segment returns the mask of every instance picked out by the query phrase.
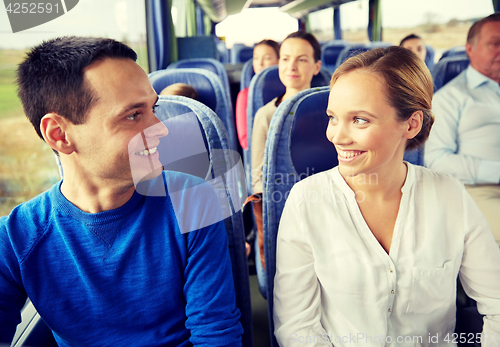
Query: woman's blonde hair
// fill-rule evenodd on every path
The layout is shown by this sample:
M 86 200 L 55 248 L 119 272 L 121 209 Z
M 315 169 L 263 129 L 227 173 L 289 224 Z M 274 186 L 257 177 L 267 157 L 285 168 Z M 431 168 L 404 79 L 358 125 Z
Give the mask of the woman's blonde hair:
M 414 149 L 420 147 L 427 139 L 434 121 L 434 117 L 431 111 L 433 92 L 433 81 L 427 66 L 411 51 L 398 46 L 392 46 L 387 48 L 377 48 L 352 57 L 345 61 L 340 67 L 336 69 L 331 79 L 330 88 L 334 85 L 340 76 L 357 69 L 364 69 L 382 76 L 385 82 L 386 90 L 385 94 L 390 105 L 396 109 L 399 120 L 404 121 L 408 120 L 415 111 L 422 111 L 423 115 L 422 129 L 413 139 L 409 139 L 406 144 L 406 149 Z

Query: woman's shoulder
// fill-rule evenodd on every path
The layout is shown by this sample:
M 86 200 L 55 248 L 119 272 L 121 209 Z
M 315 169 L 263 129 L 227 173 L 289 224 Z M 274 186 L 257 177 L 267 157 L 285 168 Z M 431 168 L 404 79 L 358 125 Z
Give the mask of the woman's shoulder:
M 422 166 L 412 165 L 415 173 L 415 184 L 420 189 L 428 192 L 432 191 L 436 194 L 443 196 L 459 198 L 465 188 L 463 183 L 457 178 L 450 174 L 432 170 Z M 453 194 L 454 191 L 457 194 Z

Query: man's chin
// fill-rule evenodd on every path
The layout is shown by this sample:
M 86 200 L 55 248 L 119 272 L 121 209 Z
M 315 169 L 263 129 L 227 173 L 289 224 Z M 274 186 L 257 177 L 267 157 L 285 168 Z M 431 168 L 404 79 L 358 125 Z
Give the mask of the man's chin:
M 140 172 L 133 173 L 134 180 L 134 184 L 136 185 L 142 182 L 154 179 L 162 174 L 163 168 L 164 167 L 160 166 L 152 171 L 146 172 L 148 173 Z

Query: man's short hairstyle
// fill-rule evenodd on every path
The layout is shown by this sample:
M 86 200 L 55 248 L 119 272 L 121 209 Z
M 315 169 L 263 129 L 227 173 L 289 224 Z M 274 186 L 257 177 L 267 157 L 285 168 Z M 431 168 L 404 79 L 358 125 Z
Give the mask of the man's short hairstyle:
M 131 59 L 136 62 L 137 55 L 131 48 L 120 42 L 107 38 L 66 36 L 46 41 L 32 49 L 27 55 L 26 59 L 18 66 L 17 73 L 18 95 L 22 102 L 25 114 L 34 127 L 38 135 L 43 139 L 40 127 L 41 120 L 47 113 L 55 113 L 69 120 L 75 124 L 84 124 L 88 112 L 95 103 L 98 97 L 84 77 L 84 70 L 95 61 L 110 58 Z
M 315 62 L 319 61 L 321 58 L 321 46 L 320 44 L 313 34 L 307 32 L 302 30 L 300 30 L 290 34 L 284 39 L 282 43 L 288 39 L 293 38 L 299 38 L 305 40 L 309 42 L 313 49 Z
M 474 23 L 469 30 L 467 38 L 467 43 L 471 45 L 473 45 L 476 43 L 482 28 L 484 24 L 488 23 L 489 22 L 500 22 L 500 12 L 496 12 Z
M 414 39 L 418 39 L 423 40 L 418 35 L 414 34 L 411 34 L 407 36 L 402 39 L 399 45 L 399 46 L 403 46 L 404 42 L 406 42 L 408 40 Z
M 389 104 L 396 109 L 398 120 L 407 121 L 414 112 L 419 111 L 423 113 L 422 129 L 414 138 L 408 140 L 405 149 L 409 150 L 421 147 L 428 137 L 434 120 L 432 112 L 433 82 L 429 71 L 425 63 L 409 50 L 399 46 L 392 46 L 387 48 L 378 48 L 359 54 L 348 59 L 333 73 L 330 85 L 331 88 L 337 81 L 339 77 L 357 69 L 363 69 L 369 72 L 377 74 L 384 79 L 386 89 L 385 93 Z

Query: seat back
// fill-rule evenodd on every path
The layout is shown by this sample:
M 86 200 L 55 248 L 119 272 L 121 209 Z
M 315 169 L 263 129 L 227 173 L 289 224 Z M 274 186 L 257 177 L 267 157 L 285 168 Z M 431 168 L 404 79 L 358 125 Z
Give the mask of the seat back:
M 329 92 L 329 87 L 308 89 L 299 93 L 279 106 L 271 122 L 266 145 L 263 173 L 264 177 L 263 218 L 267 284 L 267 292 L 270 328 L 270 332 L 274 332 L 273 315 L 273 303 L 274 277 L 276 269 L 276 240 L 279 222 L 289 191 L 295 183 L 312 174 L 332 168 L 338 164 L 337 154 L 334 146 L 326 137 L 326 131 L 328 124 L 328 118 L 326 114 Z M 273 334 L 271 333 L 272 346 L 278 346 Z
M 231 63 L 243 63 L 247 61 L 251 58 L 253 57 L 253 47 L 249 47 L 243 44 L 235 44 L 231 49 Z
M 225 63 L 229 63 L 229 51 L 224 41 L 218 41 L 217 43 L 216 41 L 217 48 L 219 55 L 219 61 L 224 64 Z
M 368 46 L 368 47 L 372 49 L 377 48 L 386 48 L 392 46 L 393 46 L 393 44 L 388 42 L 380 41 L 371 41 Z
M 445 58 L 456 56 L 467 56 L 467 54 L 465 50 L 465 46 L 456 46 L 447 50 L 441 55 L 440 60 L 444 59 Z
M 240 90 L 242 90 L 248 87 L 249 87 L 251 80 L 255 74 L 255 72 L 253 68 L 253 59 L 250 59 L 244 63 L 241 74 L 240 85 Z
M 232 115 L 224 89 L 220 80 L 214 73 L 205 69 L 190 68 L 186 69 L 180 68 L 155 71 L 149 74 L 149 78 L 153 87 L 158 94 L 163 88 L 174 83 L 185 83 L 194 87 L 198 93 L 198 100 L 216 113 L 222 121 L 227 131 L 229 138 L 229 143 L 232 149 L 238 148 L 234 117 Z
M 340 53 L 346 46 L 350 45 L 350 43 L 346 41 L 340 40 L 334 40 L 326 43 L 322 45 L 321 56 L 321 60 L 323 65 L 326 69 L 332 73 L 334 72 L 337 66 L 337 60 Z
M 470 62 L 468 56 L 463 56 L 458 55 L 445 58 L 438 61 L 435 65 L 432 70 L 432 75 L 434 83 L 434 87 L 435 91 L 439 90 L 443 86 L 450 81 L 467 68 Z
M 184 150 L 192 146 L 194 134 L 201 131 L 202 139 L 198 138 L 198 142 L 202 141 L 206 150 L 205 154 L 209 161 L 206 166 L 200 163 L 200 155 L 192 155 L 193 151 L 186 150 L 186 158 L 167 161 L 161 160 L 165 168 L 197 175 L 201 178 L 205 172 L 207 182 L 211 179 L 223 186 L 229 209 L 229 216 L 224 220 L 229 242 L 229 252 L 232 264 L 232 271 L 236 294 L 236 304 L 241 313 L 240 321 L 244 329 L 243 338 L 243 346 L 253 347 L 253 331 L 248 267 L 245 246 L 245 237 L 241 207 L 243 199 L 246 195 L 244 191 L 244 176 L 239 176 L 240 180 L 235 187 L 234 176 L 230 177 L 239 161 L 239 167 L 242 167 L 240 155 L 230 147 L 226 130 L 218 116 L 209 108 L 198 101 L 180 96 L 161 96 L 158 102 L 159 106 L 156 112 L 157 117 L 164 122 L 169 130 L 169 134 L 162 139 L 159 148 L 160 155 L 163 148 L 169 148 L 174 144 L 179 148 Z M 173 149 L 169 152 L 174 156 L 178 155 L 178 150 Z M 194 165 L 198 170 L 191 170 Z M 164 139 L 171 142 L 163 142 Z M 205 167 L 208 171 L 203 171 Z
M 228 76 L 223 64 L 219 61 L 215 59 L 209 58 L 198 58 L 196 59 L 190 59 L 180 60 L 176 62 L 169 65 L 166 69 L 187 68 L 196 68 L 205 69 L 214 73 L 219 77 L 221 81 L 224 88 L 227 100 L 230 108 L 231 114 L 233 111 L 230 86 Z
M 270 66 L 261 71 L 258 75 L 255 75 L 250 84 L 248 96 L 247 115 L 247 127 L 248 149 L 243 151 L 247 184 L 247 191 L 252 193 L 251 180 L 251 144 L 253 121 L 257 110 L 275 98 L 285 93 L 286 89 L 285 87 L 279 78 L 279 70 L 278 66 Z M 319 75 L 314 76 L 311 82 L 312 87 L 329 86 L 331 74 L 326 68 L 322 68 L 318 74 Z
M 429 69 L 430 70 L 432 69 L 435 63 L 434 62 L 435 52 L 432 46 L 428 45 L 426 45 L 426 53 L 425 62 L 427 66 Z
M 339 54 L 336 64 L 336 68 L 341 65 L 344 61 L 351 57 L 366 51 L 370 50 L 371 48 L 363 44 L 353 44 L 346 46 Z

